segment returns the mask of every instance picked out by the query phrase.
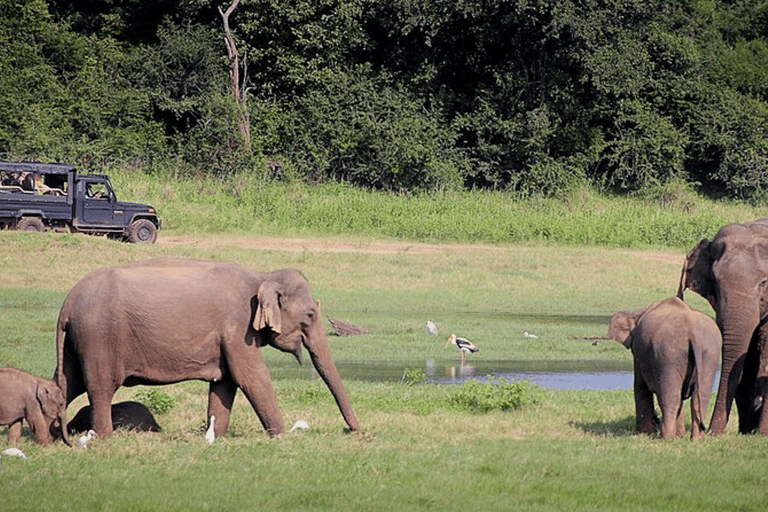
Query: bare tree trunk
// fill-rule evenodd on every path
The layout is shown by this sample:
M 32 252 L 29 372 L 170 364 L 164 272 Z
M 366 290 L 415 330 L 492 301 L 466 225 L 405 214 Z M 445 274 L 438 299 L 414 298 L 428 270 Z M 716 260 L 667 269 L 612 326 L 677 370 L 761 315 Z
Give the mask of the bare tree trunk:
M 247 96 L 248 92 L 247 83 L 247 59 L 243 58 L 243 76 L 241 82 L 240 73 L 240 61 L 234 37 L 229 25 L 229 17 L 239 4 L 241 0 L 233 0 L 232 4 L 223 12 L 220 6 L 218 9 L 222 18 L 225 32 L 225 41 L 227 48 L 229 60 L 230 86 L 230 90 L 238 108 L 238 119 L 237 124 L 246 148 L 250 150 L 251 144 L 250 127 L 250 123 L 247 105 Z

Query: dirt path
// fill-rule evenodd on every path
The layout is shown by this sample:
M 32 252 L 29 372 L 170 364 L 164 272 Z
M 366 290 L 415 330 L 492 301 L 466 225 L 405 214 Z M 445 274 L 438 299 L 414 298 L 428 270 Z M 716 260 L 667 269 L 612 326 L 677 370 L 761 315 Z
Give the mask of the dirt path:
M 222 236 L 214 235 L 201 237 L 187 236 L 162 236 L 158 238 L 157 244 L 167 246 L 190 246 L 204 249 L 231 246 L 243 248 L 278 251 L 299 252 L 303 251 L 370 254 L 394 254 L 399 253 L 422 254 L 460 253 L 465 251 L 484 250 L 495 251 L 508 249 L 508 247 L 483 244 L 433 244 L 414 242 L 376 241 L 352 241 L 309 237 L 305 238 L 286 238 L 255 236 Z M 640 258 L 667 263 L 682 264 L 686 254 L 673 251 L 650 251 L 617 249 L 617 251 L 630 257 Z
M 410 242 L 385 242 L 381 241 L 361 242 L 354 242 L 331 239 L 307 238 L 247 237 L 242 236 L 234 237 L 224 237 L 216 236 L 201 238 L 185 236 L 160 236 L 156 244 L 170 246 L 191 246 L 201 248 L 209 248 L 225 246 L 234 246 L 255 249 L 296 252 L 304 251 L 373 254 L 390 254 L 397 253 L 430 254 L 467 251 L 481 248 L 491 250 L 499 250 L 502 248 L 486 245 L 452 244 L 430 244 Z

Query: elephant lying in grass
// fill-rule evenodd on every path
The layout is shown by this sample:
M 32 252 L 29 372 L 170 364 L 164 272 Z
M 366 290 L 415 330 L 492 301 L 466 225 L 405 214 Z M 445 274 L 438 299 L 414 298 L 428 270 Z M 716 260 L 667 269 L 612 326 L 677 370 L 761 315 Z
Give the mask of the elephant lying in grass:
M 261 353 L 262 347 L 268 345 L 293 354 L 301 363 L 302 349 L 306 347 L 315 368 L 330 390 L 349 428 L 357 432 L 359 424 L 331 355 L 319 304 L 312 298 L 308 281 L 298 271 L 289 269 L 263 273 L 247 270 L 235 264 L 170 258 L 164 258 L 93 271 L 75 285 L 65 300 L 57 324 L 57 367 L 55 375 L 68 404 L 85 391 L 93 408 L 93 430 L 102 437 L 111 435 L 113 430 L 111 400 L 120 386 L 169 384 L 187 380 L 203 380 L 210 383 L 207 417 L 215 416 L 215 437 L 227 432 L 233 401 L 240 388 L 270 435 L 282 434 L 284 426 L 269 372 Z
M 655 428 L 654 399 L 652 395 L 656 394 L 662 413 L 661 438 L 682 437 L 685 432 L 684 400 L 691 397 L 692 439 L 703 439 L 705 430 L 705 416 L 711 395 L 714 378 L 717 371 L 722 342 L 720 332 L 715 322 L 708 316 L 691 308 L 676 296 L 634 312 L 619 312 L 613 315 L 607 336 L 619 342 L 632 351 L 634 362 L 634 390 L 636 410 L 636 429 L 638 433 L 652 434 Z
M 126 401 L 112 404 L 111 408 L 113 429 L 123 428 L 129 430 L 139 431 L 158 432 L 161 430 L 150 410 L 144 405 L 138 402 L 132 401 Z M 92 407 L 88 405 L 81 408 L 72 420 L 68 423 L 67 428 L 68 433 L 72 434 L 80 432 L 86 432 L 92 429 Z
M 21 437 L 22 421 L 26 420 L 38 443 L 45 446 L 52 441 L 61 437 L 69 444 L 65 429 L 66 421 L 66 404 L 62 393 L 58 385 L 52 381 L 15 368 L 0 368 L 0 425 L 10 425 L 8 433 L 9 444 L 15 445 Z

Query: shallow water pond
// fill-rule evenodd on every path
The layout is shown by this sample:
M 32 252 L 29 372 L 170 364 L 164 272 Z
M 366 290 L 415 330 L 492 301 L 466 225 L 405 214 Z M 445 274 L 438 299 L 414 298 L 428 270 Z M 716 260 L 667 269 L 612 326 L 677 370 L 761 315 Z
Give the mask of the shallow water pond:
M 503 378 L 516 381 L 526 380 L 543 387 L 563 389 L 619 390 L 632 389 L 633 379 L 632 363 L 621 361 L 484 361 L 478 364 L 467 362 L 463 367 L 452 361 L 427 360 L 406 364 L 399 362 L 353 362 L 337 361 L 336 365 L 343 378 L 370 381 L 381 381 L 398 382 L 402 380 L 407 369 L 422 369 L 425 373 L 428 382 L 442 384 L 460 384 L 468 379 Z M 291 378 L 318 378 L 310 363 L 299 367 L 293 360 L 285 363 L 269 364 L 273 376 Z

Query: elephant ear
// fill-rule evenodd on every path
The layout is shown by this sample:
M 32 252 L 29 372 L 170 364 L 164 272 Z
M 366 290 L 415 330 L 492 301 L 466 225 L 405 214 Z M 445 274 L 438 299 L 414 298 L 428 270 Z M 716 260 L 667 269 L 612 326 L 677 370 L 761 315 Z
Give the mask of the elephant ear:
M 637 318 L 633 312 L 621 311 L 614 314 L 611 319 L 607 337 L 623 344 L 627 349 L 631 348 L 631 331 L 635 328 Z
M 266 327 L 268 327 L 277 334 L 281 334 L 281 314 L 279 300 L 281 295 L 278 283 L 271 281 L 266 281 L 259 286 L 257 294 L 258 305 L 254 316 L 253 325 L 254 329 L 258 331 Z
M 704 238 L 697 246 L 688 253 L 682 269 L 679 287 L 677 295 L 679 299 L 683 299 L 685 290 L 690 289 L 700 295 L 708 301 L 715 310 L 716 308 L 716 298 L 714 280 L 712 273 L 712 267 L 713 261 L 710 250 L 710 241 Z
M 50 387 L 42 383 L 38 383 L 37 386 L 36 393 L 37 399 L 45 416 L 55 418 L 59 415 L 57 395 Z

